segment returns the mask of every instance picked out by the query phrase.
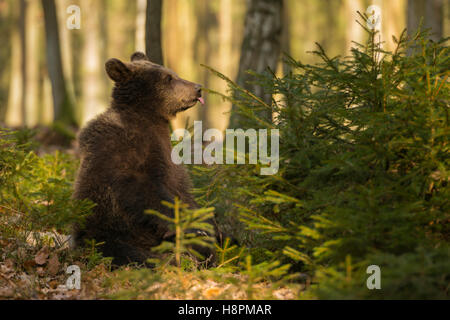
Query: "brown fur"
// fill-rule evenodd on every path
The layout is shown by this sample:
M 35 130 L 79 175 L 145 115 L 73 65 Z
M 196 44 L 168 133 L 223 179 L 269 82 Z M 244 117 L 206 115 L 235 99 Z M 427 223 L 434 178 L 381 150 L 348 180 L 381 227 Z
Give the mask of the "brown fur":
M 104 256 L 114 257 L 113 262 L 118 265 L 133 262 L 145 262 L 147 258 L 151 257 L 150 248 L 159 244 L 168 233 L 168 226 L 160 219 L 144 213 L 145 209 L 153 209 L 167 215 L 172 215 L 171 210 L 161 204 L 162 200 L 173 202 L 175 195 L 194 208 L 196 204 L 190 192 L 191 183 L 185 168 L 171 162 L 171 149 L 169 121 L 176 113 L 192 107 L 201 95 L 200 85 L 181 79 L 172 71 L 149 61 L 143 53 L 134 53 L 129 64 L 116 59 L 110 59 L 105 64 L 108 75 L 116 83 L 113 90 L 111 108 L 87 124 L 78 136 L 81 159 L 81 163 L 76 182 L 74 197 L 78 199 L 88 198 L 97 204 L 92 215 L 88 217 L 84 227 L 76 226 L 74 234 L 75 245 L 82 245 L 86 238 L 106 243 L 100 247 Z

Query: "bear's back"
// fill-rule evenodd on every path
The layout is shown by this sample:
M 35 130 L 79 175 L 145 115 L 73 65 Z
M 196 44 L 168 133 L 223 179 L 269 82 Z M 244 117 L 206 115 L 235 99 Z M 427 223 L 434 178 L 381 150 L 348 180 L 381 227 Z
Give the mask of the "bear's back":
M 129 178 L 138 180 L 149 185 L 153 185 L 159 188 L 168 185 L 170 190 L 177 194 L 174 188 L 178 190 L 180 175 L 184 178 L 184 168 L 176 165 L 171 161 L 171 146 L 169 136 L 169 128 L 147 123 L 139 123 L 139 119 L 129 119 L 123 120 L 119 114 L 110 109 L 87 124 L 78 137 L 81 162 L 75 186 L 75 197 L 80 199 L 87 198 L 95 202 L 110 201 L 104 198 L 111 184 L 120 179 Z
M 109 110 L 89 122 L 80 132 L 78 136 L 78 140 L 80 159 L 80 165 L 75 185 L 74 197 L 78 199 L 83 199 L 87 198 L 95 202 L 99 202 L 106 186 L 110 182 L 108 178 L 116 171 L 122 161 L 122 155 L 126 153 L 126 131 L 120 122 L 120 118 Z

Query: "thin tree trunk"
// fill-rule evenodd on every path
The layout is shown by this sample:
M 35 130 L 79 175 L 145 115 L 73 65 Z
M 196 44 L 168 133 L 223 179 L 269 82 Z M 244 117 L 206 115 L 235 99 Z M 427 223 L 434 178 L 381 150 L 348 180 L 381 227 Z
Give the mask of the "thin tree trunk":
M 11 70 L 11 46 L 9 45 L 4 45 L 0 50 L 0 61 L 9 61 L 10 63 L 4 63 L 0 64 L 0 125 L 2 125 L 5 120 L 8 102 L 8 92 L 10 85 L 9 79 Z M 0 6 L 6 9 L 0 11 L 0 38 L 3 39 L 4 43 L 11 44 L 11 27 L 13 19 L 13 15 L 12 11 L 11 6 L 7 0 L 0 0 Z
M 58 26 L 55 3 L 54 0 L 42 0 L 44 14 L 46 37 L 46 45 L 47 67 L 52 85 L 52 89 L 54 116 L 53 115 L 54 121 L 62 122 L 68 124 L 75 124 L 75 122 L 72 107 L 67 92 L 62 63 Z
M 107 106 L 105 101 L 109 101 L 110 97 L 110 92 L 108 89 L 111 83 L 109 79 L 105 74 L 104 70 L 103 65 L 109 58 L 108 54 L 109 40 L 109 36 L 108 23 L 109 17 L 108 4 L 109 0 L 100 0 L 100 8 L 99 19 L 104 23 L 100 23 L 100 27 L 99 31 L 100 35 L 100 39 L 102 39 L 100 46 L 100 66 L 99 75 L 101 80 L 102 96 L 102 102 L 106 108 Z
M 233 40 L 236 36 L 233 32 L 233 8 L 237 4 L 231 0 L 220 0 L 218 15 L 218 24 L 219 50 L 217 60 L 218 70 L 227 75 L 231 76 L 237 70 L 232 67 L 238 63 L 234 62 Z M 209 111 L 212 113 L 210 118 L 212 127 L 219 129 L 220 131 L 224 131 L 228 125 L 229 120 L 226 115 L 230 112 L 231 105 L 228 101 L 218 100 L 215 101 L 215 108 Z M 227 88 L 226 82 L 213 78 L 211 80 L 215 88 L 216 86 L 221 92 L 225 92 Z M 213 98 L 211 95 L 209 99 Z
M 39 96 L 39 63 L 40 59 L 38 54 L 35 53 L 39 52 L 39 38 L 41 34 L 41 29 L 38 27 L 41 20 L 40 3 L 35 1 L 29 1 L 28 4 L 26 24 L 26 37 L 27 41 L 26 64 L 26 69 L 27 78 L 25 90 L 26 92 L 26 117 L 27 125 L 32 126 L 36 125 L 38 122 Z
M 23 125 L 21 113 L 22 93 L 25 88 L 22 88 L 21 67 L 21 42 L 19 29 L 20 3 L 16 2 L 11 2 L 12 21 L 11 36 L 10 42 L 11 48 L 10 73 L 9 81 L 8 104 L 5 116 L 5 121 L 8 126 L 16 126 Z
M 188 78 L 193 81 L 199 81 L 198 72 L 201 71 L 198 66 L 194 67 L 195 55 L 196 51 L 194 45 L 196 32 L 186 32 L 186 30 L 196 30 L 197 23 L 195 7 L 197 2 L 191 1 L 165 0 L 163 8 L 167 27 L 164 34 L 165 50 L 165 55 L 164 65 L 176 71 L 181 77 Z M 192 124 L 192 119 L 196 119 L 200 117 L 199 111 L 201 106 L 189 109 L 172 120 L 172 128 L 184 128 Z
M 147 0 L 146 21 L 146 53 L 150 60 L 155 63 L 162 65 L 163 63 L 163 58 L 161 40 L 161 24 L 162 4 L 162 0 Z
M 408 0 L 407 11 L 407 28 L 408 34 L 412 35 L 417 29 L 419 25 L 420 21 L 420 12 L 423 12 L 423 4 L 424 4 L 423 0 Z
M 81 65 L 75 62 L 75 57 L 80 54 L 78 50 L 75 49 L 78 47 L 74 40 L 79 37 L 83 29 L 79 30 L 75 29 L 70 29 L 66 27 L 68 17 L 67 8 L 71 5 L 80 3 L 72 0 L 59 0 L 54 4 L 56 4 L 58 23 L 61 27 L 59 34 L 60 38 L 62 65 L 64 72 L 65 79 L 67 79 L 66 84 L 67 93 L 70 101 L 71 101 L 74 112 L 74 117 L 78 123 L 81 118 L 81 108 L 77 108 L 79 103 L 78 98 L 79 97 L 76 93 L 75 84 L 75 73 L 78 68 Z M 101 21 L 105 22 L 107 20 L 102 17 Z M 101 2 L 106 0 L 97 0 Z M 80 56 L 80 60 L 84 59 Z
M 19 27 L 21 46 L 21 73 L 22 85 L 23 91 L 22 89 L 21 108 L 21 121 L 23 126 L 27 126 L 27 113 L 26 106 L 27 96 L 26 98 L 27 92 L 26 88 L 27 86 L 27 40 L 26 27 L 27 5 L 27 0 L 20 0 L 20 8 Z
M 282 16 L 283 0 L 249 0 L 245 21 L 245 26 L 244 37 L 241 49 L 241 54 L 237 79 L 237 83 L 244 88 L 252 92 L 257 96 L 261 98 L 270 106 L 272 97 L 270 92 L 263 92 L 263 87 L 248 83 L 253 78 L 247 73 L 248 69 L 261 74 L 269 68 L 275 71 L 277 66 L 280 53 L 282 29 Z M 233 105 L 229 128 L 236 128 L 242 127 L 242 121 L 241 116 L 236 113 L 236 106 Z M 259 116 L 269 122 L 272 122 L 272 114 L 271 110 L 265 110 L 258 113 Z
M 290 44 L 291 36 L 291 31 L 290 29 L 291 25 L 290 6 L 288 2 L 284 4 L 283 12 L 283 16 L 284 24 L 281 37 L 281 48 L 283 56 L 286 54 L 290 56 L 291 54 L 291 42 Z M 282 70 L 284 75 L 288 74 L 290 71 L 290 67 L 287 63 L 282 65 Z
M 425 25 L 427 28 L 431 28 L 432 32 L 431 38 L 435 41 L 437 41 L 441 39 L 443 35 L 443 0 L 429 0 L 426 2 L 425 13 Z
M 211 23 L 211 19 L 213 15 L 210 8 L 210 3 L 206 1 L 195 3 L 194 11 L 198 14 L 196 38 L 194 38 L 195 48 L 195 57 L 198 62 L 203 64 L 210 65 L 211 55 L 210 45 L 208 43 L 208 36 L 209 32 L 212 28 Z M 200 119 L 203 121 L 202 129 L 204 131 L 210 128 L 209 118 L 210 110 L 208 107 L 208 98 L 206 92 L 205 95 L 206 105 L 199 108 Z M 209 87 L 208 78 L 208 71 L 204 67 L 199 73 L 199 80 L 202 85 L 207 88 Z

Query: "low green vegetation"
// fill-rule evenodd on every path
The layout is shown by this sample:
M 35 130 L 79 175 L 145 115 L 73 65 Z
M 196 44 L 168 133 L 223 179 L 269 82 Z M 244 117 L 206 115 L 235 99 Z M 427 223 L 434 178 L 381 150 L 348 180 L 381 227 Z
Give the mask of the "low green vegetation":
M 369 40 L 365 46 L 355 44 L 351 57 L 329 57 L 319 45 L 313 53 L 323 61 L 318 65 L 306 65 L 287 57 L 285 62 L 291 71 L 281 79 L 270 72 L 254 77 L 262 86 L 277 97 L 270 106 L 243 90 L 223 75 L 215 73 L 229 83 L 231 93 L 222 96 L 237 105 L 249 128 L 279 129 L 280 135 L 280 172 L 272 176 L 259 175 L 257 166 L 223 166 L 207 169 L 214 172 L 216 178 L 199 192 L 216 207 L 222 218 L 236 224 L 235 233 L 261 260 L 294 264 L 292 270 L 304 272 L 312 284 L 310 292 L 318 298 L 430 298 L 448 298 L 450 281 L 449 264 L 450 260 L 449 115 L 449 82 L 450 58 L 445 39 L 438 43 L 427 40 L 427 32 L 419 32 L 410 40 L 404 32 L 396 41 L 397 47 L 394 52 L 386 52 L 376 40 L 376 34 L 367 30 Z M 382 290 L 368 290 L 366 286 L 366 268 L 371 265 L 381 266 Z M 256 110 L 270 108 L 274 116 L 273 123 L 267 123 L 257 117 Z

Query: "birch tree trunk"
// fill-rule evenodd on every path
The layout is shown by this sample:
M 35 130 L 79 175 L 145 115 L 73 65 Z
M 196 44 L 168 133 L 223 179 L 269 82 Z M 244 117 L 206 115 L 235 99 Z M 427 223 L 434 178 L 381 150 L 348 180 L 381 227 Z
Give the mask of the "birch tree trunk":
M 161 24 L 162 4 L 162 0 L 147 0 L 146 21 L 146 53 L 151 61 L 158 64 L 163 65 L 163 60 L 161 40 Z
M 60 45 L 58 23 L 55 4 L 54 0 L 42 0 L 42 4 L 44 13 L 46 40 L 46 47 L 47 67 L 52 86 L 53 108 L 54 112 L 53 117 L 54 121 L 62 122 L 62 123 L 74 125 L 76 124 L 74 117 L 73 109 L 68 95 L 63 70 Z
M 271 92 L 263 92 L 263 88 L 247 82 L 253 78 L 246 72 L 249 70 L 259 73 L 266 71 L 269 68 L 275 71 L 277 66 L 281 47 L 283 0 L 249 0 L 246 15 L 244 37 L 241 49 L 241 54 L 237 79 L 237 83 L 244 88 L 252 92 L 257 96 L 261 98 L 270 106 L 272 97 Z M 229 128 L 237 128 L 241 127 L 242 121 L 241 116 L 236 113 L 236 106 L 233 105 Z M 267 121 L 271 122 L 272 118 L 272 113 L 270 109 L 259 112 L 259 116 Z

